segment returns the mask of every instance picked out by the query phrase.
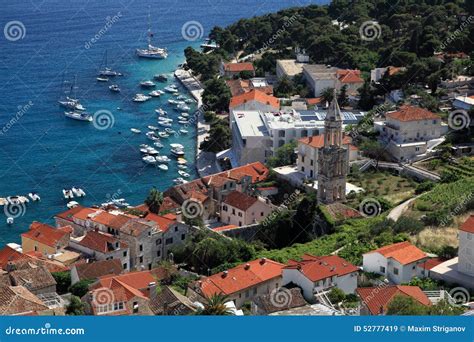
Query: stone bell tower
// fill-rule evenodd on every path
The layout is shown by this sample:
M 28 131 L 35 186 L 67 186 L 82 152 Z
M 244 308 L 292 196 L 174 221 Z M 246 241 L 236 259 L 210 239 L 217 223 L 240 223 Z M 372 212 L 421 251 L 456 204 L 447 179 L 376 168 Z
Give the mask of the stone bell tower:
M 330 105 L 325 119 L 324 146 L 319 150 L 318 157 L 318 200 L 320 203 L 329 204 L 339 201 L 345 201 L 346 185 L 346 178 L 348 170 L 348 156 L 347 149 L 342 145 L 343 135 L 342 124 L 343 120 L 341 112 L 337 102 L 336 91 L 334 89 L 334 98 Z

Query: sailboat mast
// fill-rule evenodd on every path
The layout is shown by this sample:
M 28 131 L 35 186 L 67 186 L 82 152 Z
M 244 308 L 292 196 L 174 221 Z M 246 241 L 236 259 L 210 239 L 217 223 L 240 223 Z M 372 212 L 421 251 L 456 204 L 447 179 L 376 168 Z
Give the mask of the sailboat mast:
M 151 27 L 151 10 L 149 5 L 148 11 L 149 9 L 148 14 L 148 44 L 150 47 L 151 43 L 151 34 L 152 36 Z

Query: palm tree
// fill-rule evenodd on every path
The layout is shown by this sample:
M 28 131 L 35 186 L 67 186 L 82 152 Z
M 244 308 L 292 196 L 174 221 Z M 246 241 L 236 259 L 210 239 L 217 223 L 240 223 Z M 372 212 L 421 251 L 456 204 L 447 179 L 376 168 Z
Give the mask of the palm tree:
M 323 89 L 320 98 L 321 96 L 321 102 L 322 102 L 324 106 L 326 103 L 329 104 L 332 102 L 334 95 L 334 88 L 332 88 L 328 87 L 328 88 Z
M 210 315 L 214 316 L 223 315 L 233 315 L 233 311 L 224 304 L 229 301 L 226 295 L 219 294 L 215 294 L 210 297 L 208 297 L 203 309 L 200 310 L 196 313 L 199 315 Z
M 152 188 L 149 193 L 145 201 L 145 203 L 148 207 L 150 212 L 157 214 L 159 213 L 159 210 L 161 205 L 163 201 L 163 194 L 155 188 Z

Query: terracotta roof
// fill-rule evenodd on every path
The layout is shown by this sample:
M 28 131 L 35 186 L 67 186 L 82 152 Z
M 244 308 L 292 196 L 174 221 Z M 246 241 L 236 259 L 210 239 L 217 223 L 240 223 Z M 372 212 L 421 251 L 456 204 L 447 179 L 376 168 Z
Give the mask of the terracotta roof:
M 22 286 L 0 286 L 0 315 L 16 315 L 30 313 L 34 312 L 47 310 L 48 308 L 37 296 L 32 293 L 26 288 Z
M 405 265 L 421 260 L 428 256 L 422 251 L 408 241 L 397 243 L 382 247 L 373 251 L 366 253 L 367 254 L 374 253 L 378 253 L 388 258 L 392 258 L 399 262 L 400 264 Z
M 226 80 L 226 83 L 229 88 L 233 97 L 244 93 L 248 91 L 249 91 L 250 86 L 250 82 L 251 81 L 247 80 L 235 79 L 237 80 Z
M 120 214 L 117 215 L 109 213 L 110 212 L 103 211 L 92 217 L 91 218 L 92 221 L 103 225 L 109 227 L 116 229 L 119 229 L 126 223 L 133 218 L 132 217 Z
M 234 225 L 226 225 L 224 226 L 218 227 L 213 229 L 213 231 L 214 231 L 218 232 L 231 230 L 237 228 L 241 228 L 241 227 Z
M 440 117 L 430 111 L 420 107 L 409 105 L 405 105 L 400 107 L 398 111 L 387 113 L 386 117 L 405 122 L 411 121 L 426 120 L 431 120 L 440 119 Z
M 430 270 L 436 266 L 444 262 L 442 259 L 438 258 L 431 258 L 417 265 L 417 266 L 426 270 Z
M 40 266 L 31 268 L 13 271 L 9 273 L 15 285 L 20 285 L 25 287 L 29 290 L 33 292 L 40 290 L 44 288 L 56 285 L 56 281 L 48 270 L 44 266 Z
M 109 260 L 96 261 L 91 263 L 87 263 L 77 264 L 73 267 L 76 269 L 78 276 L 80 280 L 87 279 L 96 279 L 102 276 L 111 275 L 119 275 L 123 271 L 121 263 L 119 259 L 113 259 Z
M 30 258 L 26 255 L 17 251 L 9 246 L 5 246 L 4 248 L 0 250 L 0 268 L 4 270 L 7 265 L 9 261 L 10 262 L 21 259 L 28 259 Z
M 57 247 L 59 242 L 65 237 L 69 237 L 69 232 L 66 230 L 57 229 L 49 225 L 38 222 L 33 222 L 30 227 L 30 231 L 21 234 L 22 237 L 30 239 L 38 242 L 45 245 L 55 248 Z
M 309 105 L 316 105 L 321 103 L 322 102 L 322 98 L 320 97 L 316 98 L 306 98 L 306 103 Z
M 248 210 L 251 206 L 257 202 L 259 200 L 255 197 L 252 197 L 243 193 L 237 191 L 233 191 L 226 195 L 225 197 L 222 203 L 223 203 L 238 209 L 244 211 Z
M 150 308 L 155 315 L 188 315 L 196 311 L 196 309 L 192 301 L 172 288 L 168 286 L 163 286 L 160 291 L 156 296 L 151 299 L 150 304 Z
M 413 298 L 421 304 L 426 306 L 430 306 L 431 302 L 424 292 L 418 286 L 406 286 L 398 285 L 396 286 L 390 286 L 384 287 L 380 286 L 376 287 L 357 288 L 356 291 L 373 315 L 378 315 L 386 312 L 389 304 L 397 295 L 406 296 Z
M 152 221 L 147 220 L 143 219 L 134 219 L 129 221 L 119 228 L 120 232 L 128 235 L 135 236 L 139 236 L 145 232 L 149 230 L 154 230 L 152 229 L 156 228 L 156 224 Z
M 123 286 L 127 290 L 133 289 L 135 291 L 131 291 L 134 295 L 138 295 L 144 297 L 148 296 L 148 288 L 149 284 L 158 280 L 151 271 L 139 271 L 137 272 L 132 272 L 119 275 L 110 275 L 99 277 L 98 282 L 92 286 L 93 289 L 102 288 L 112 288 L 117 285 Z
M 308 145 L 314 148 L 322 148 L 324 145 L 324 136 L 322 133 L 321 135 L 317 135 L 303 138 L 299 139 L 298 142 Z M 350 136 L 346 135 L 344 135 L 343 140 L 344 141 L 342 141 L 344 145 L 348 145 L 352 143 L 352 140 Z
M 92 230 L 87 232 L 83 238 L 78 242 L 78 244 L 89 249 L 102 253 L 107 253 L 116 250 L 116 244 L 118 244 L 119 248 L 122 249 L 128 248 L 128 245 L 120 241 L 120 240 L 109 234 L 102 233 L 98 231 Z
M 280 109 L 280 103 L 279 99 L 273 96 L 265 94 L 266 93 L 256 89 L 252 89 L 252 90 L 246 93 L 235 96 L 231 98 L 229 107 L 232 108 L 243 104 L 250 101 L 256 101 L 264 104 L 269 105 L 276 109 Z
M 361 73 L 360 70 L 341 69 L 337 71 L 337 76 L 340 82 L 343 83 L 363 83 L 364 81 L 360 76 Z
M 254 67 L 252 63 L 225 63 L 224 66 L 224 70 L 226 71 L 233 72 L 250 71 L 254 71 Z
M 282 268 L 286 265 L 264 258 L 251 261 L 246 264 L 243 264 L 223 272 L 218 273 L 209 277 L 204 278 L 200 281 L 195 283 L 199 288 L 204 296 L 209 297 L 215 294 L 221 293 L 226 295 L 230 295 L 278 277 L 281 277 Z
M 336 255 L 326 256 L 316 256 L 304 254 L 301 261 L 290 260 L 285 268 L 286 269 L 298 269 L 305 277 L 314 282 L 335 276 L 339 277 L 350 273 L 359 272 L 358 268 L 344 259 Z
M 279 292 L 273 292 L 269 294 L 261 295 L 254 298 L 253 301 L 256 305 L 258 307 L 259 311 L 263 311 L 267 315 L 275 312 L 282 311 L 304 306 L 308 304 L 301 293 L 301 289 L 297 287 L 290 289 L 282 289 L 281 296 L 286 299 L 280 303 L 277 299 L 279 295 Z
M 28 269 L 42 266 L 46 268 L 50 272 L 58 272 L 67 271 L 68 267 L 61 263 L 55 260 L 51 260 L 46 257 L 41 253 L 32 251 L 24 254 L 28 256 L 28 258 L 19 259 L 12 262 L 16 269 Z
M 160 212 L 166 211 L 170 211 L 181 208 L 181 206 L 169 196 L 167 196 L 163 198 L 163 201 L 159 209 Z
M 219 175 L 223 175 L 234 180 L 241 181 L 244 177 L 249 176 L 251 177 L 251 182 L 254 183 L 266 180 L 269 174 L 269 169 L 264 165 L 260 162 L 255 162 L 250 164 L 245 165 L 225 171 L 214 175 L 214 176 Z
M 76 207 L 70 209 L 64 212 L 57 214 L 56 213 L 56 217 L 64 219 L 72 222 L 74 218 L 82 220 L 85 220 L 89 217 L 87 216 L 94 213 L 99 209 L 88 208 L 80 206 L 76 206 Z
M 176 215 L 170 214 L 163 215 L 159 215 L 152 213 L 148 213 L 148 215 L 144 218 L 146 219 L 157 223 L 158 227 L 162 232 L 166 232 L 172 224 L 176 223 Z
M 459 229 L 465 232 L 471 233 L 474 234 L 474 215 L 471 215 L 461 226 Z

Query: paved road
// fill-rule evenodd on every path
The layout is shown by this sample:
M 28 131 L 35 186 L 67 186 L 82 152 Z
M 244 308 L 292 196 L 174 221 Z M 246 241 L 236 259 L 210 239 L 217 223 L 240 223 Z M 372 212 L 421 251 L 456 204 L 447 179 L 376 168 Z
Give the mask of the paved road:
M 414 200 L 420 196 L 420 195 L 417 196 L 412 198 L 402 203 L 396 207 L 391 210 L 387 217 L 388 218 L 393 220 L 396 221 L 400 218 L 403 213 L 407 210 L 409 206 Z

